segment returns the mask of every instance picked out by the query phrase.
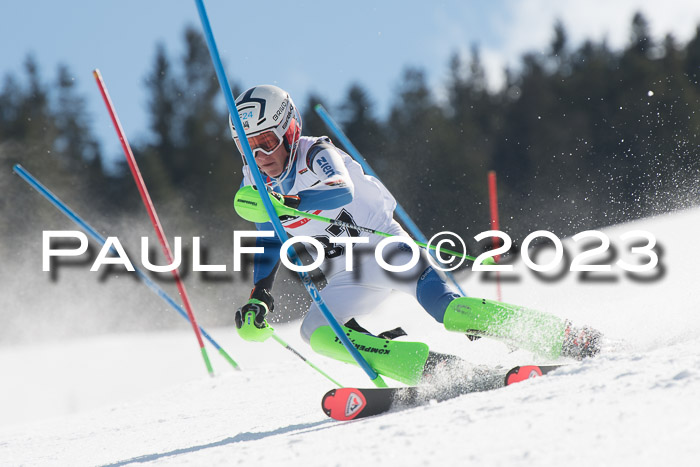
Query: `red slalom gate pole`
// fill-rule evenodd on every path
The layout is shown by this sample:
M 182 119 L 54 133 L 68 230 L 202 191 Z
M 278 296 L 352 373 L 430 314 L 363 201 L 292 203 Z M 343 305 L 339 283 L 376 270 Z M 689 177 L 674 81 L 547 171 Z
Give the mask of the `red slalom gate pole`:
M 119 138 L 126 157 L 127 162 L 151 221 L 158 237 L 167 261 L 172 264 L 172 253 L 151 199 L 144 182 L 132 151 L 121 126 L 99 70 L 95 69 L 93 73 Z M 213 377 L 213 370 L 188 296 L 176 267 L 172 272 L 186 311 L 194 331 L 209 375 Z
M 491 223 L 491 230 L 499 230 L 499 217 L 498 212 L 497 189 L 496 175 L 495 171 L 492 170 L 488 172 L 488 179 L 489 199 Z M 496 271 L 497 298 L 498 301 L 502 301 L 502 297 L 500 279 L 500 272 Z M 499 246 L 499 237 L 493 237 L 493 243 L 494 247 Z M 500 258 L 500 254 L 493 257 L 497 263 Z

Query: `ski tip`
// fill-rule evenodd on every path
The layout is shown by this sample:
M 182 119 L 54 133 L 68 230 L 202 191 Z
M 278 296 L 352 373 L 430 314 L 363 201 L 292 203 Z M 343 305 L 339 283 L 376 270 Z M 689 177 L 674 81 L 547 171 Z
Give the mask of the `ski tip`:
M 527 366 L 520 366 L 512 368 L 507 374 L 505 378 L 505 384 L 506 386 L 532 378 L 542 376 L 543 374 L 542 370 L 539 366 L 533 365 L 529 365 Z
M 325 394 L 322 400 L 322 408 L 325 414 L 333 419 L 342 421 L 351 420 L 357 417 L 366 406 L 367 402 L 362 392 L 353 388 L 342 388 L 338 389 L 334 389 Z
M 511 369 L 507 374 L 505 378 L 505 384 L 506 386 L 511 384 L 523 381 L 528 379 L 545 375 L 564 366 L 564 364 L 556 364 L 552 365 L 534 365 L 518 366 Z

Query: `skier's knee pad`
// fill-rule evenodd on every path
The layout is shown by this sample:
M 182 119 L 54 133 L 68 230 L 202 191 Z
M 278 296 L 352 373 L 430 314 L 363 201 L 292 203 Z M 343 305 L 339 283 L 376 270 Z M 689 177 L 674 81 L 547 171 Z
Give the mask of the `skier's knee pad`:
M 461 296 L 456 293 L 448 286 L 443 278 L 430 265 L 421 275 L 417 283 L 416 290 L 416 296 L 418 301 L 425 310 L 439 323 L 443 322 L 445 311 L 452 300 Z

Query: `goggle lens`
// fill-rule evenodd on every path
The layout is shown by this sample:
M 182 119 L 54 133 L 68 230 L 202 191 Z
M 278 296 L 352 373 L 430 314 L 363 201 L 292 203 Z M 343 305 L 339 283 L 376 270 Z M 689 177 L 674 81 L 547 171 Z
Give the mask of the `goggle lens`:
M 266 154 L 270 154 L 280 146 L 282 142 L 280 138 L 272 131 L 270 130 L 254 136 L 248 137 L 248 141 L 251 147 L 251 150 L 255 153 L 258 149 Z M 242 148 L 238 139 L 237 138 L 236 143 L 241 155 L 243 152 Z

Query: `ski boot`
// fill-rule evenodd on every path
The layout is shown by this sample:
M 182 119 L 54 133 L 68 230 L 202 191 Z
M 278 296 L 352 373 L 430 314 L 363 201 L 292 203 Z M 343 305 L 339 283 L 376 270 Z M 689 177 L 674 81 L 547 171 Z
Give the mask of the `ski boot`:
M 569 321 L 564 333 L 561 356 L 571 358 L 578 360 L 595 356 L 600 352 L 601 346 L 602 334 L 598 331 L 592 328 L 585 326 L 581 328 L 573 327 Z
M 420 385 L 423 389 L 424 395 L 439 401 L 469 393 L 495 389 L 503 386 L 506 371 L 501 367 L 491 367 L 483 365 L 474 365 L 457 356 L 430 351 L 424 367 Z

